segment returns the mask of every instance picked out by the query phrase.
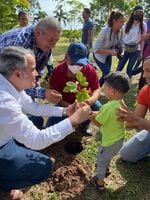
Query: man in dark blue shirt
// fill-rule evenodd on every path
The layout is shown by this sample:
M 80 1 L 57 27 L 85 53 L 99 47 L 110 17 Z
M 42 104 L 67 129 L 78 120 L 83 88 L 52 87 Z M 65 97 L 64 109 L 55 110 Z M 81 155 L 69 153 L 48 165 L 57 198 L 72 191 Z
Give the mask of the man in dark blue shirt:
M 93 34 L 94 25 L 90 18 L 90 16 L 91 12 L 89 8 L 84 8 L 82 15 L 84 20 L 84 22 L 82 30 L 82 43 L 84 43 L 85 44 L 87 48 L 89 53 L 88 52 L 88 57 L 89 59 L 90 48 L 92 48 Z

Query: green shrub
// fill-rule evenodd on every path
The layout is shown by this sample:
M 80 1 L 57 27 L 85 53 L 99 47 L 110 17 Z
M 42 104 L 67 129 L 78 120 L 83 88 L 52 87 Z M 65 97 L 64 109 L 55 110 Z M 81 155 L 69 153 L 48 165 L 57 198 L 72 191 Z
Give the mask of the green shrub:
M 62 34 L 62 38 L 63 37 L 67 38 L 69 42 L 73 42 L 79 40 L 81 40 L 81 31 L 79 30 L 64 30 Z

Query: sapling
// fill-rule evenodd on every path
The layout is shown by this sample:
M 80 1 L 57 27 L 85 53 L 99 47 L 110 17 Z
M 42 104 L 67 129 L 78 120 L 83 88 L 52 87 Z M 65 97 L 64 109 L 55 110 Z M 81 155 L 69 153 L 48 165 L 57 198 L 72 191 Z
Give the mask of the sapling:
M 62 91 L 67 92 L 77 93 L 76 94 L 76 101 L 79 103 L 84 102 L 91 97 L 90 96 L 88 93 L 87 86 L 88 88 L 88 83 L 86 78 L 82 72 L 80 71 L 76 73 L 76 77 L 77 81 L 76 82 L 70 81 L 67 82 L 65 88 L 64 86 L 64 90 Z

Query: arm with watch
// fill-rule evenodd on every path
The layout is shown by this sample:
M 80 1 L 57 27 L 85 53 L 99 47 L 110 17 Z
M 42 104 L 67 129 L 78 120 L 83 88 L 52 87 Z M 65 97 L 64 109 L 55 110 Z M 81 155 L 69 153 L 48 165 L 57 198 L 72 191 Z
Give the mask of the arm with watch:
M 74 104 L 69 104 L 68 106 L 63 108 L 62 111 L 62 116 L 64 117 L 68 117 L 72 115 L 77 109 L 76 103 L 72 103 Z

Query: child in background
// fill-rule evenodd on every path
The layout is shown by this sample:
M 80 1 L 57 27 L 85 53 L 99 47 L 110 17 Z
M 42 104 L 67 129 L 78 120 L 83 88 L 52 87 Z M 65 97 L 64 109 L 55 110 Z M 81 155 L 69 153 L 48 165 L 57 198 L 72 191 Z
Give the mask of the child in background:
M 101 107 L 99 111 L 96 115 L 95 119 L 91 119 L 99 128 L 100 126 L 100 131 L 102 135 L 102 139 L 100 147 L 99 145 L 99 150 L 97 160 L 97 175 L 94 179 L 94 183 L 96 187 L 99 191 L 101 191 L 105 189 L 104 185 L 104 181 L 105 177 L 109 174 L 109 166 L 110 162 L 113 157 L 120 149 L 122 147 L 125 129 L 124 131 L 124 123 L 118 120 L 117 118 L 116 111 L 120 106 L 123 98 L 130 88 L 130 83 L 129 78 L 126 73 L 120 72 L 112 72 L 114 73 L 110 73 L 105 77 L 104 88 L 105 94 L 109 101 Z

